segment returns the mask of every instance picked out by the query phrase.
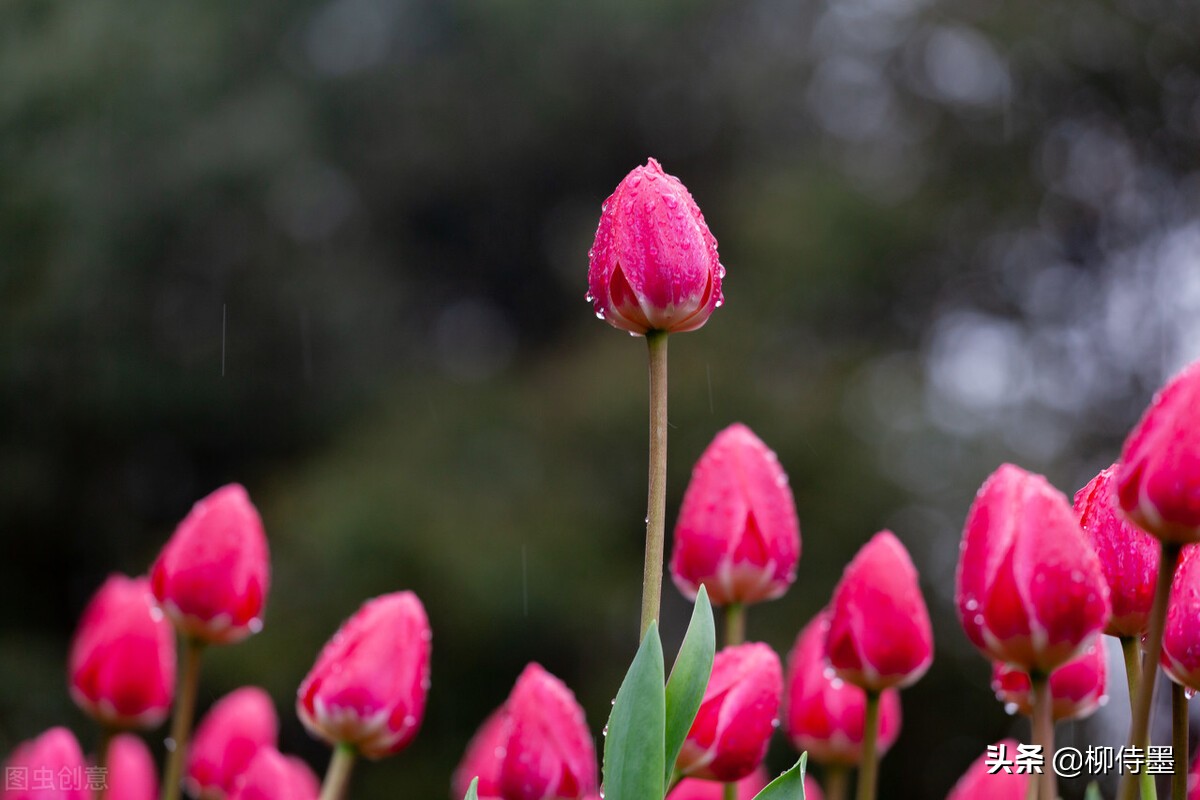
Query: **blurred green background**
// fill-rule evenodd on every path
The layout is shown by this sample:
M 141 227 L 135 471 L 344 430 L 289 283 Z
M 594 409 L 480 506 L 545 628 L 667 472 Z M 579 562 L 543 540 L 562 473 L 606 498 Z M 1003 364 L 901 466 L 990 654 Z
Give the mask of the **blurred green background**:
M 93 735 L 65 694 L 65 657 L 77 615 L 108 572 L 142 573 L 193 502 L 226 481 L 244 482 L 265 516 L 275 576 L 263 633 L 208 658 L 200 707 L 244 682 L 266 686 L 283 716 L 282 746 L 323 770 L 328 750 L 306 737 L 293 712 L 295 690 L 325 640 L 366 597 L 407 587 L 423 597 L 434 629 L 433 686 L 424 728 L 411 750 L 355 774 L 354 798 L 447 797 L 449 776 L 472 732 L 534 659 L 574 688 L 597 737 L 636 640 L 645 491 L 645 345 L 598 322 L 584 299 L 588 251 L 602 201 L 629 169 L 654 156 L 691 188 L 721 246 L 727 302 L 701 331 L 671 339 L 670 525 L 694 460 L 721 427 L 742 420 L 778 452 L 796 494 L 804 544 L 797 583 L 784 599 L 752 609 L 748 633 L 785 653 L 803 624 L 826 602 L 844 564 L 877 528 L 892 527 L 914 555 L 934 619 L 938 656 L 928 676 L 904 695 L 904 735 L 881 768 L 884 798 L 940 798 L 985 744 L 1022 727 L 990 695 L 987 665 L 961 634 L 951 607 L 958 534 L 975 488 L 1004 459 L 1044 473 L 1069 495 L 1117 456 L 1122 438 L 1162 379 L 1200 353 L 1200 11 L 1186 0 L 1032 3 L 932 0 L 551 3 L 516 0 L 279 0 L 271 3 L 11 0 L 0 5 L 0 723 L 0 752 L 60 721 Z M 1059 735 L 1119 744 L 1125 724 L 1117 701 L 1090 722 Z M 662 617 L 668 652 L 678 645 L 689 609 L 668 582 Z M 780 739 L 769 756 L 774 769 L 795 758 Z

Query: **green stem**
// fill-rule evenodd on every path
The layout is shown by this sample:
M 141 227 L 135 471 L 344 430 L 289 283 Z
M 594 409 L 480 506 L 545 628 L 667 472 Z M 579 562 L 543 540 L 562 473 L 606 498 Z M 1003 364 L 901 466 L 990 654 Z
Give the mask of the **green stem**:
M 849 769 L 844 765 L 837 764 L 828 766 L 824 775 L 824 792 L 826 800 L 847 800 L 849 785 Z
M 862 761 L 859 772 L 857 800 L 875 800 L 876 795 L 877 769 L 877 741 L 879 722 L 880 692 L 876 690 L 866 690 L 866 699 Z
M 1133 713 L 1141 671 L 1141 652 L 1138 637 L 1120 637 L 1119 639 L 1124 657 L 1131 714 Z
M 1040 752 L 1044 754 L 1047 763 L 1041 775 L 1037 777 L 1039 800 L 1056 800 L 1057 796 L 1054 771 L 1050 765 L 1054 751 L 1054 732 L 1052 710 L 1053 702 L 1049 685 L 1049 675 L 1038 672 L 1030 672 L 1033 703 L 1033 716 L 1032 721 L 1033 743 L 1040 747 Z
M 1129 745 L 1144 752 L 1149 740 L 1149 726 L 1151 707 L 1164 629 L 1167 606 L 1172 582 L 1182 546 L 1176 543 L 1161 542 L 1161 556 L 1154 603 L 1152 607 L 1146 649 L 1147 656 L 1142 659 L 1142 671 L 1139 683 L 1136 702 L 1134 706 L 1129 739 Z M 1131 772 L 1126 771 L 1121 778 L 1118 798 L 1122 800 L 1135 800 L 1137 782 Z M 1147 799 L 1143 789 L 1143 800 Z
M 737 786 L 736 782 L 729 782 L 724 784 L 723 791 L 723 800 L 737 800 Z
M 97 747 L 96 760 L 96 765 L 104 779 L 96 784 L 94 795 L 95 800 L 102 800 L 107 793 L 107 777 L 109 772 L 108 765 L 110 747 L 115 731 L 110 726 L 102 724 Z
M 648 502 L 646 520 L 646 538 L 640 632 L 639 639 L 644 636 L 650 624 L 658 618 L 662 583 L 665 524 L 667 449 L 667 333 L 663 331 L 651 331 L 646 334 L 649 353 L 650 420 Z
M 742 644 L 745 640 L 746 613 L 744 604 L 735 602 L 726 606 L 725 646 L 734 646 Z
M 1187 760 L 1188 756 L 1188 703 L 1185 687 L 1172 681 L 1172 755 L 1174 764 L 1183 764 L 1182 768 L 1173 770 L 1172 783 L 1172 800 L 1186 800 L 1188 788 Z
M 319 800 L 342 800 L 346 795 L 356 754 L 353 746 L 344 742 L 336 745 L 323 782 Z
M 192 726 L 198 692 L 200 664 L 204 643 L 190 636 L 183 636 L 183 659 L 168 748 L 169 752 L 164 772 L 161 800 L 179 800 L 182 766 Z

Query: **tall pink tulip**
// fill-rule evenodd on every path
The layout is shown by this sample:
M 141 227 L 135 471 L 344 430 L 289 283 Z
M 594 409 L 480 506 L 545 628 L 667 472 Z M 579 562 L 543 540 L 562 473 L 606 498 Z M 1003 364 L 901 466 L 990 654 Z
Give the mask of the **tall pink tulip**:
M 1094 713 L 1106 699 L 1107 679 L 1107 661 L 1103 641 L 1097 640 L 1085 648 L 1083 653 L 1054 670 L 1049 676 L 1049 685 L 1052 701 L 1051 715 L 1055 721 L 1084 718 Z M 1031 681 L 1029 675 L 1019 668 L 994 662 L 992 685 L 999 701 L 1027 716 L 1033 714 L 1033 699 L 1031 695 Z
M 70 693 L 77 705 L 103 725 L 115 728 L 154 728 L 167 717 L 174 694 L 176 673 L 176 655 L 173 629 L 157 608 L 147 579 L 112 574 L 92 598 L 84 612 L 72 642 L 68 668 Z
M 109 746 L 107 760 L 106 789 L 102 800 L 154 800 L 158 795 L 158 781 L 156 765 L 149 749 L 142 739 L 132 734 L 121 734 L 114 737 Z
M 684 496 L 676 528 L 670 568 L 674 583 L 690 599 L 694 599 L 701 584 L 705 586 L 712 604 L 750 603 L 780 597 L 794 580 L 801 547 L 799 526 L 793 496 L 776 455 L 746 426 L 739 423 L 722 430 L 699 458 Z
M 320 789 L 318 778 L 307 764 L 299 758 L 282 754 L 271 745 L 258 750 L 228 796 L 229 800 L 317 800 Z
M 959 617 L 969 639 L 989 657 L 1032 671 L 1048 673 L 1074 656 L 1106 625 L 1110 613 L 1109 594 L 1099 560 L 1088 544 L 1065 497 L 1040 476 L 1007 463 L 995 471 L 981 487 L 967 516 L 957 572 L 957 602 Z
M 91 800 L 93 792 L 89 786 L 87 769 L 82 752 L 74 735 L 65 727 L 54 727 L 35 738 L 21 743 L 10 755 L 4 765 L 5 782 L 3 800 Z
M 257 687 L 242 687 L 231 692 L 216 702 L 198 725 L 188 754 L 184 782 L 189 794 L 202 800 L 223 800 L 233 789 L 239 776 L 245 772 L 256 753 L 262 748 L 277 746 L 278 720 L 272 699 L 264 690 Z
M 725 272 L 719 261 L 716 242 L 691 194 L 676 177 L 666 174 L 652 157 L 645 166 L 637 167 L 624 178 L 604 204 L 594 243 L 589 253 L 588 300 L 593 303 L 597 315 L 615 327 L 639 335 L 652 331 L 681 332 L 699 329 L 722 302 L 721 282 Z
M 905 548 L 889 530 L 878 533 L 863 547 L 846 568 L 841 580 L 835 589 L 831 604 L 826 653 L 833 668 L 843 680 L 872 691 L 912 684 L 928 670 L 933 658 L 932 630 L 927 609 L 918 584 L 918 575 Z
M 477 793 L 480 800 L 501 800 L 500 777 L 508 742 L 512 728 L 506 706 L 502 706 L 490 715 L 480 727 L 468 744 L 467 749 L 452 777 L 451 784 L 451 800 L 462 800 L 474 778 L 478 777 Z
M 866 696 L 863 689 L 833 676 L 824 652 L 829 626 L 829 613 L 827 609 L 821 612 L 801 631 L 789 656 L 783 706 L 783 723 L 785 732 L 797 752 L 808 752 L 810 759 L 821 763 L 847 767 L 855 766 L 861 761 L 865 729 Z M 898 737 L 901 726 L 901 708 L 898 689 L 886 689 L 881 696 L 877 750 L 882 757 Z
M 230 484 L 217 490 L 195 504 L 161 552 L 151 569 L 151 584 L 155 597 L 183 633 L 208 643 L 230 643 L 242 639 L 261 628 L 263 609 L 269 586 L 270 572 L 267 542 L 259 515 L 242 485 Z
M 676 761 L 676 769 L 684 776 L 731 782 L 744 778 L 761 764 L 777 722 L 782 686 L 782 669 L 779 658 L 767 644 L 748 643 L 724 648 L 716 654 L 710 678 L 701 705 Z
M 1025 800 L 1031 777 L 1027 772 L 1018 772 L 1011 765 L 1007 768 L 1000 767 L 992 773 L 993 765 L 999 761 L 1012 761 L 1017 752 L 1018 743 L 1012 739 L 1005 739 L 995 745 L 1003 755 L 998 758 L 985 752 L 968 769 L 951 790 L 946 800 Z
M 370 758 L 379 758 L 402 750 L 415 737 L 423 719 L 429 686 L 431 632 L 424 608 L 415 594 L 405 591 L 380 596 L 366 602 L 325 646 L 298 691 L 297 712 L 308 731 L 332 744 L 351 744 L 357 752 Z
M 572 693 L 562 682 L 535 663 L 530 663 L 520 675 L 505 705 L 508 732 L 499 777 L 500 796 L 507 800 L 581 800 L 598 792 L 596 757 L 593 743 L 583 712 Z
M 1200 541 L 1200 360 L 1187 367 L 1161 390 L 1125 442 L 1117 475 L 1118 494 L 1121 507 L 1138 525 L 1161 540 L 1178 544 Z
M 1146 630 L 1154 597 L 1156 578 L 1160 560 L 1160 547 L 1156 540 L 1129 522 L 1118 509 L 1114 478 L 1119 465 L 1115 464 L 1101 472 L 1074 496 L 1074 509 L 1091 546 L 1098 556 L 1104 577 L 1109 587 L 1112 614 L 1103 633 L 1119 637 L 1140 637 Z
M 1182 558 L 1173 579 L 1167 612 L 1161 654 L 1161 664 L 1164 670 L 1175 682 L 1194 690 L 1200 690 L 1200 547 L 1189 546 L 1184 548 Z
M 724 784 L 720 782 L 696 778 L 688 778 L 679 782 L 667 796 L 667 800 L 724 800 Z M 736 782 L 736 800 L 752 800 L 771 780 L 765 768 L 760 766 L 747 777 Z M 815 778 L 810 774 L 806 774 L 804 780 L 804 800 L 824 800 L 824 793 Z

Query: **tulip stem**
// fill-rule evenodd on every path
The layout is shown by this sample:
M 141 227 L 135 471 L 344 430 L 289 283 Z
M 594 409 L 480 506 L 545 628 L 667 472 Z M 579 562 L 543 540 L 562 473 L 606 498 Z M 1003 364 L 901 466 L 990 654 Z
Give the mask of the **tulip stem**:
M 880 691 L 867 689 L 866 693 L 863 747 L 858 779 L 857 800 L 875 800 L 877 777 L 877 740 L 879 724 L 880 702 Z
M 346 795 L 352 770 L 356 756 L 356 752 L 352 744 L 341 742 L 335 746 L 331 760 L 329 764 L 321 790 L 319 800 L 342 800 Z
M 178 800 L 180 793 L 182 766 L 192 726 L 198 692 L 200 664 L 204 643 L 194 637 L 185 635 L 183 639 L 183 658 L 178 691 L 168 746 L 169 751 L 165 768 L 161 796 L 162 800 Z
M 1033 702 L 1032 732 L 1034 744 L 1039 746 L 1044 758 L 1044 769 L 1036 779 L 1039 786 L 1038 793 L 1040 800 L 1056 800 L 1057 796 L 1055 774 L 1052 767 L 1054 752 L 1053 701 L 1050 690 L 1048 674 L 1035 671 L 1030 673 Z
M 737 800 L 738 795 L 736 782 L 726 782 L 723 787 L 723 800 Z
M 1128 689 L 1131 714 L 1133 713 L 1141 669 L 1141 654 L 1138 637 L 1124 636 L 1119 638 L 1124 658 Z
M 96 784 L 94 795 L 95 800 L 102 800 L 107 792 L 108 772 L 108 761 L 110 746 L 115 733 L 114 729 L 108 725 L 102 723 L 97 747 L 96 760 L 96 765 L 103 779 Z
M 1172 764 L 1183 764 L 1182 770 L 1173 768 L 1172 785 L 1172 800 L 1186 800 L 1188 788 L 1187 768 L 1189 723 L 1188 702 L 1185 686 L 1171 681 L 1172 696 Z
M 824 792 L 826 800 L 847 800 L 849 784 L 849 769 L 844 765 L 837 764 L 828 766 L 824 775 Z
M 662 582 L 665 521 L 667 453 L 667 331 L 648 331 L 646 335 L 649 354 L 649 392 L 650 396 L 648 501 L 646 520 L 646 538 L 640 632 L 639 639 L 644 636 L 650 624 L 658 618 Z
M 1148 656 L 1142 659 L 1142 670 L 1137 693 L 1137 700 L 1134 706 L 1129 739 L 1129 745 L 1144 752 L 1149 740 L 1149 726 L 1151 707 L 1163 637 L 1168 600 L 1175 571 L 1180 557 L 1181 545 L 1177 543 L 1162 542 L 1160 563 L 1154 601 L 1149 622 L 1146 649 Z M 1136 780 L 1131 772 L 1127 771 L 1121 777 L 1119 796 L 1120 800 L 1134 800 L 1136 791 Z
M 745 639 L 746 611 L 744 603 L 732 602 L 726 606 L 725 646 L 735 646 L 744 643 Z

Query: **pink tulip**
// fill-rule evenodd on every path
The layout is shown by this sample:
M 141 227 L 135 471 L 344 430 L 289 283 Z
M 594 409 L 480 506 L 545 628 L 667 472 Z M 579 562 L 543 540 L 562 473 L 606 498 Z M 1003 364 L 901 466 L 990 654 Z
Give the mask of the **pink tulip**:
M 154 728 L 164 720 L 170 708 L 175 688 L 176 657 L 173 629 L 157 608 L 147 579 L 112 574 L 92 598 L 84 612 L 72 642 L 68 668 L 70 694 L 78 706 L 103 725 L 118 728 Z
M 229 800 L 317 800 L 320 789 L 318 778 L 304 761 L 294 756 L 285 756 L 270 745 L 259 749 L 229 795 Z
M 1161 549 L 1158 541 L 1127 521 L 1118 511 L 1114 477 L 1119 466 L 1115 464 L 1101 472 L 1075 495 L 1074 509 L 1091 546 L 1098 556 L 1105 579 L 1109 587 L 1112 615 L 1103 633 L 1119 637 L 1139 637 L 1146 631 L 1153 602 Z
M 903 687 L 915 682 L 928 670 L 933 658 L 932 630 L 926 606 L 918 584 L 918 575 L 905 548 L 889 530 L 878 533 L 863 547 L 846 568 L 832 598 L 826 653 L 839 678 L 868 690 L 879 691 L 894 686 Z
M 1012 766 L 1008 772 L 1004 767 L 1000 767 L 994 772 L 990 772 L 998 760 L 1012 761 L 1017 752 L 1018 743 L 1012 739 L 1004 739 L 996 745 L 1004 755 L 997 759 L 986 753 L 973 762 L 948 795 L 946 800 L 1025 800 L 1031 775 L 1027 772 L 1019 772 Z
M 695 778 L 688 778 L 679 782 L 667 796 L 667 800 L 724 800 L 724 782 Z M 752 800 L 771 780 L 764 768 L 760 766 L 747 777 L 736 782 L 738 800 Z M 816 779 L 810 773 L 804 776 L 804 800 L 824 800 L 824 795 Z
M 1111 613 L 1108 590 L 1098 557 L 1090 548 L 1065 497 L 1040 476 L 1006 463 L 994 472 L 981 487 L 967 517 L 959 559 L 956 592 L 959 618 L 969 639 L 990 658 L 1046 674 L 1075 656 L 1106 624 Z
M 583 712 L 572 693 L 562 682 L 535 663 L 530 663 L 520 675 L 505 705 L 509 729 L 499 776 L 500 796 L 507 800 L 547 800 L 556 799 L 579 800 L 598 792 L 596 757 L 593 743 Z
M 34 739 L 23 742 L 12 752 L 4 766 L 5 783 L 2 800 L 91 800 L 95 783 L 104 783 L 103 776 L 89 771 L 75 736 L 66 728 L 55 726 Z
M 1091 715 L 1106 699 L 1107 677 L 1106 654 L 1102 641 L 1097 640 L 1085 648 L 1083 653 L 1050 673 L 1049 684 L 1052 701 L 1052 718 L 1056 721 L 1084 718 Z M 994 661 L 992 685 L 998 699 L 1008 707 L 1027 715 L 1032 715 L 1031 682 L 1028 673 L 1018 668 Z
M 717 244 L 691 194 L 676 177 L 664 173 L 658 162 L 651 158 L 646 165 L 630 171 L 603 205 L 594 245 L 589 252 L 588 301 L 593 303 L 597 315 L 615 327 L 639 335 L 652 331 L 683 332 L 699 329 L 722 302 L 721 282 L 725 272 L 718 259 Z
M 746 426 L 738 423 L 721 431 L 698 460 L 683 500 L 676 529 L 670 568 L 675 584 L 685 596 L 694 600 L 701 584 L 706 586 L 712 604 L 749 603 L 780 597 L 794 580 L 800 552 L 800 532 L 793 497 L 776 455 Z
M 114 737 L 109 746 L 107 760 L 106 789 L 102 800 L 154 800 L 158 795 L 158 780 L 156 766 L 149 749 L 143 740 L 133 734 L 121 734 Z
M 452 800 L 462 800 L 474 778 L 478 777 L 477 793 L 480 800 L 502 800 L 500 788 L 500 777 L 506 752 L 508 739 L 513 729 L 505 705 L 490 714 L 469 743 L 465 754 L 452 777 Z
M 685 776 L 732 782 L 748 776 L 761 764 L 776 724 L 782 689 L 782 669 L 779 658 L 768 645 L 760 643 L 749 643 L 725 648 L 716 654 L 711 675 L 703 700 L 676 762 L 676 771 Z
M 835 677 L 825 655 L 825 643 L 829 627 L 828 610 L 821 612 L 801 631 L 789 656 L 783 708 L 783 722 L 787 736 L 797 751 L 808 752 L 811 760 L 828 764 L 857 766 L 862 758 L 866 698 L 864 690 Z M 877 753 L 881 758 L 898 738 L 901 725 L 901 707 L 898 690 L 888 688 L 881 695 Z
M 1200 800 L 1200 757 L 1193 753 L 1191 770 L 1187 773 L 1188 790 L 1187 800 Z
M 270 578 L 268 549 L 260 517 L 242 485 L 230 484 L 219 489 L 195 504 L 163 549 L 151 569 L 151 583 L 154 595 L 182 633 L 210 643 L 233 643 L 259 630 Z
M 1200 360 L 1191 364 L 1162 388 L 1125 442 L 1117 475 L 1117 491 L 1120 505 L 1135 523 L 1164 542 L 1182 544 L 1200 541 Z
M 184 785 L 190 795 L 206 800 L 223 800 L 233 789 L 239 776 L 245 772 L 258 750 L 265 747 L 276 747 L 279 721 L 272 700 L 264 690 L 257 687 L 244 687 L 233 691 L 216 702 L 197 726 L 188 754 Z
M 415 594 L 407 591 L 380 596 L 365 603 L 325 646 L 298 691 L 297 712 L 309 732 L 333 744 L 349 743 L 368 758 L 378 758 L 401 751 L 416 735 L 423 718 L 430 679 L 431 630 L 423 606 Z
M 1182 557 L 1173 579 L 1167 612 L 1161 656 L 1161 664 L 1166 673 L 1177 683 L 1195 690 L 1200 690 L 1200 547 L 1188 546 L 1183 549 Z

